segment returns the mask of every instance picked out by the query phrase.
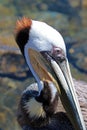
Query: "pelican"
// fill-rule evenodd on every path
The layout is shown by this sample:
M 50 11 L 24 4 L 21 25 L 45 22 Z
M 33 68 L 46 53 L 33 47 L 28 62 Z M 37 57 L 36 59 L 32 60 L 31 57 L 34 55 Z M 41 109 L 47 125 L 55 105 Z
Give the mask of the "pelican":
M 26 123 L 31 126 L 33 129 L 37 129 L 38 119 L 42 125 L 39 125 L 40 127 L 43 126 L 42 130 L 46 130 L 44 120 L 46 121 L 49 116 L 46 115 L 49 115 L 45 109 L 43 104 L 44 98 L 41 98 L 45 95 L 41 96 L 43 91 L 46 86 L 47 90 L 46 95 L 52 96 L 52 100 L 50 97 L 51 104 L 54 101 L 56 94 L 59 96 L 66 111 L 67 115 L 75 130 L 86 130 L 85 124 L 83 118 L 80 107 L 77 97 L 72 78 L 66 53 L 66 49 L 64 41 L 60 33 L 56 30 L 50 26 L 43 22 L 37 21 L 24 17 L 22 19 L 17 21 L 16 28 L 16 36 L 15 38 L 18 45 L 30 69 L 38 85 L 37 84 L 38 89 L 38 93 L 34 93 L 30 92 L 29 91 L 28 96 L 23 96 L 28 94 L 26 90 L 23 94 L 22 97 L 26 97 L 26 99 L 22 98 L 21 97 L 22 101 L 19 102 L 24 102 L 24 104 L 21 103 L 20 108 L 24 114 L 27 118 L 26 122 L 30 122 L 30 120 L 34 120 L 34 118 L 36 122 L 35 125 Z M 56 111 L 54 110 L 50 117 L 51 121 L 53 120 L 55 115 Z M 22 129 L 27 130 L 30 128 L 26 126 L 24 122 L 24 127 L 22 123 Z M 59 126 L 56 121 L 57 128 Z M 45 87 L 45 83 L 47 83 L 47 84 Z M 48 126 L 50 122 L 49 120 L 48 124 Z M 54 106 L 55 110 L 56 109 L 55 107 L 57 106 Z M 25 108 L 25 109 L 22 109 L 22 107 Z M 34 106 L 35 107 L 37 108 L 35 110 Z M 32 104 L 36 104 L 35 106 Z M 26 114 L 24 111 L 26 110 Z M 32 97 L 31 99 L 29 98 Z M 24 120 L 25 121 L 25 117 Z

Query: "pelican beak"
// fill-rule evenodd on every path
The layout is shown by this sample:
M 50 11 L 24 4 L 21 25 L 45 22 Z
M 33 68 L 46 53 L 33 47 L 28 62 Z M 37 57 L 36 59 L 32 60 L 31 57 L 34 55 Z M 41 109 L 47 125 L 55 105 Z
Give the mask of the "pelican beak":
M 32 65 L 34 70 L 37 74 L 41 81 L 42 79 L 42 81 L 47 80 L 48 82 L 52 81 L 55 85 L 57 89 L 60 96 L 60 98 L 64 107 L 69 118 L 71 122 L 74 127 L 75 130 L 86 130 L 86 129 L 83 118 L 80 108 L 79 104 L 75 90 L 71 74 L 70 72 L 68 60 L 66 58 L 64 61 L 60 62 L 55 60 L 55 57 L 54 59 L 50 57 L 51 58 L 46 57 L 44 59 L 42 55 L 43 53 L 41 54 L 34 50 L 30 49 L 29 48 L 28 54 L 29 52 L 30 61 Z
M 51 60 L 51 64 L 53 69 L 54 69 L 54 73 L 55 72 L 58 79 L 59 80 L 57 80 L 60 85 L 59 84 L 60 88 L 60 97 L 63 105 L 67 113 L 67 114 L 73 125 L 75 130 L 86 130 L 86 129 L 83 118 L 80 108 L 80 107 L 77 97 L 74 86 L 72 78 L 70 71 L 68 60 L 66 58 L 66 60 L 59 64 L 59 65 L 53 60 Z

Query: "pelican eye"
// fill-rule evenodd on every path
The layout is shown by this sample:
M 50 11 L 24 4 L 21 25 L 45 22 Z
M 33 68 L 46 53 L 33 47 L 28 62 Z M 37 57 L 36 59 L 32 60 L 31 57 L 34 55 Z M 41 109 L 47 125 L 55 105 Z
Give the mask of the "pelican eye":
M 61 62 L 66 61 L 66 57 L 64 52 L 61 48 L 57 47 L 58 48 L 54 48 L 52 52 L 50 51 L 42 51 L 41 53 L 44 57 L 46 59 L 49 61 L 51 61 L 52 58 L 54 60 L 58 63 L 63 63 Z

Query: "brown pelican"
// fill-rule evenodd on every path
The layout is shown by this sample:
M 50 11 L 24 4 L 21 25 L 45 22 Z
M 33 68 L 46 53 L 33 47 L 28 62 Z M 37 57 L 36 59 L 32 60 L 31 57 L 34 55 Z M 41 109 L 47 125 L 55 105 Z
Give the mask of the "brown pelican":
M 81 112 L 78 100 L 76 94 L 72 79 L 72 77 L 70 72 L 68 60 L 66 54 L 66 50 L 64 41 L 60 33 L 45 23 L 37 21 L 32 20 L 28 18 L 23 17 L 22 19 L 17 21 L 16 30 L 16 41 L 21 51 L 24 56 L 27 63 L 32 73 L 36 80 L 38 85 L 38 89 L 39 93 L 35 96 L 37 96 L 37 98 L 33 95 L 37 101 L 38 102 L 40 102 L 40 100 L 38 100 L 38 97 L 40 97 L 41 93 L 44 89 L 42 83 L 47 82 L 49 87 L 51 84 L 49 83 L 53 83 L 54 88 L 56 88 L 59 96 L 70 120 L 75 130 L 86 130 L 83 118 Z M 30 102 L 30 105 L 32 106 L 32 102 Z M 55 89 L 52 89 L 53 93 Z M 50 91 L 49 89 L 48 93 L 48 95 Z M 27 128 L 23 129 L 26 130 L 27 130 Z M 43 114 L 41 115 L 44 115 L 44 113 L 42 112 Z M 40 107 L 39 103 L 37 106 L 39 105 Z M 55 98 L 55 93 L 54 96 Z

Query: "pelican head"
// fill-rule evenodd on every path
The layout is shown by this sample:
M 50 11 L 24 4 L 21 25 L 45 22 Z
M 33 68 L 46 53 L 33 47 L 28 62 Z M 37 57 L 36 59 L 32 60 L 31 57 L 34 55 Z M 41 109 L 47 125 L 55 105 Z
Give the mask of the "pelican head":
M 43 22 L 35 21 L 28 18 L 23 17 L 22 19 L 17 21 L 16 30 L 16 41 L 21 51 L 24 56 L 27 63 L 30 69 L 38 84 L 39 93 L 39 95 L 43 87 L 40 81 L 42 80 L 43 81 L 52 82 L 54 83 L 56 87 L 63 105 L 71 122 L 73 125 L 75 130 L 86 130 L 85 125 L 83 119 L 78 101 L 74 87 L 71 74 L 67 57 L 66 53 L 66 49 L 64 41 L 60 33 L 54 29 L 50 26 Z

